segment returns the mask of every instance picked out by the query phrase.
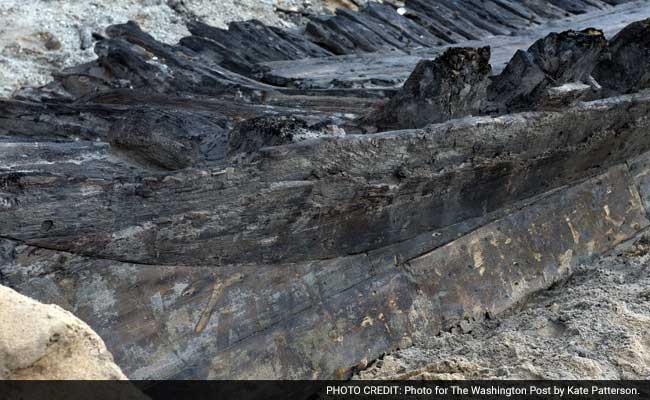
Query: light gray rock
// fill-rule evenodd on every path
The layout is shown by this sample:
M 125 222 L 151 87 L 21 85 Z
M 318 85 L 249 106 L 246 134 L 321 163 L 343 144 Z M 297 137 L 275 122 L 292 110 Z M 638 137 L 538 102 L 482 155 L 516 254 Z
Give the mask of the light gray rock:
M 0 285 L 0 379 L 39 380 L 122 380 L 127 379 L 121 370 L 114 362 L 102 339 L 86 324 L 70 313 L 55 305 L 45 305 L 24 296 L 7 287 Z

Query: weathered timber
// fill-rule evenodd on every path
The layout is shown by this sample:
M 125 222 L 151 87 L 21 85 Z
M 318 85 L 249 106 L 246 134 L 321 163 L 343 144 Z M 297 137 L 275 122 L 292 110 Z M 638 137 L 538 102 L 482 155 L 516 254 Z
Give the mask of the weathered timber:
M 276 28 L 266 26 L 258 21 L 253 20 L 244 22 L 235 22 L 230 24 L 228 30 L 221 30 L 196 21 L 188 23 L 188 28 L 193 35 L 182 39 L 179 44 L 191 49 L 210 61 L 238 73 L 249 76 L 254 76 L 259 71 L 255 71 L 255 64 L 264 61 L 291 60 L 313 57 L 323 57 L 332 55 L 332 53 L 310 42 L 299 35 Z
M 213 28 L 196 21 L 188 22 L 188 28 L 192 34 L 173 46 L 158 42 L 144 32 L 133 22 L 114 26 L 106 30 L 107 37 L 96 44 L 98 60 L 69 70 L 57 75 L 56 91 L 63 90 L 75 98 L 85 94 L 119 88 L 143 88 L 149 91 L 169 93 L 188 92 L 213 96 L 238 90 L 250 96 L 249 90 L 266 87 L 257 80 L 282 85 L 295 85 L 294 80 L 286 77 L 282 78 L 261 63 L 324 57 L 336 54 L 378 53 L 382 58 L 387 51 L 402 56 L 408 53 L 461 42 L 465 39 L 482 40 L 492 35 L 526 35 L 526 30 L 535 29 L 562 17 L 590 12 L 611 12 L 611 6 L 600 0 L 557 2 L 552 5 L 545 1 L 529 0 L 524 2 L 508 1 L 445 0 L 431 4 L 417 0 L 406 0 L 404 15 L 398 13 L 393 5 L 370 2 L 354 12 L 342 10 L 336 16 L 314 17 L 304 31 L 291 32 L 265 26 L 257 21 L 236 22 L 231 24 L 228 30 Z M 398 83 L 402 81 L 378 77 L 373 80 L 383 86 L 389 82 Z M 340 79 L 329 79 L 329 86 L 337 86 Z M 412 62 L 402 74 L 408 74 L 416 62 Z
M 73 137 L 91 140 L 105 137 L 111 123 L 106 116 L 114 114 L 104 106 L 76 107 L 68 103 L 44 103 L 4 99 L 0 99 L 0 135 L 15 136 L 20 136 L 34 140 L 52 140 L 56 138 L 68 138 Z M 118 112 L 124 111 L 123 106 Z
M 486 315 L 501 312 L 532 293 L 568 275 L 577 264 L 612 248 L 649 224 L 633 179 L 624 164 L 614 166 L 604 174 L 571 187 L 550 192 L 440 247 L 434 243 L 437 231 L 428 233 L 430 240 L 424 251 L 397 262 L 395 248 L 335 259 L 283 265 L 173 266 L 131 264 L 26 246 L 11 240 L 0 241 L 10 261 L 0 267 L 5 282 L 44 301 L 54 302 L 76 313 L 102 335 L 117 361 L 131 378 L 290 379 L 345 378 L 354 367 L 376 358 L 389 349 L 407 346 L 467 319 L 481 319 Z
M 267 116 L 247 120 L 242 122 L 234 129 L 230 133 L 228 140 L 228 152 L 232 154 L 244 152 L 255 152 L 264 147 L 275 146 L 286 144 L 293 143 L 325 136 L 342 136 L 346 133 L 329 121 L 324 121 L 317 124 L 311 125 L 305 120 L 293 117 L 279 116 L 281 117 Z
M 611 93 L 629 93 L 650 87 L 650 72 L 647 68 L 650 64 L 650 18 L 642 21 L 635 22 L 629 25 L 620 32 L 609 42 L 607 55 L 596 67 L 593 73 L 596 80 L 607 90 Z
M 519 200 L 568 183 L 650 149 L 650 140 L 645 133 L 650 99 L 646 93 L 590 103 L 559 113 L 538 113 L 457 120 L 419 130 L 308 141 L 297 144 L 266 148 L 237 164 L 217 169 L 188 170 L 171 175 L 128 177 L 118 180 L 88 180 L 81 171 L 69 177 L 40 172 L 4 174 L 2 190 L 4 224 L 0 228 L 0 236 L 21 240 L 32 245 L 131 262 L 154 264 L 226 264 L 236 262 L 278 262 L 328 258 L 365 252 L 501 208 Z M 46 233 L 40 228 L 46 219 L 54 223 Z
M 492 50 L 492 62 L 493 72 L 499 74 L 517 50 L 527 48 L 540 38 L 554 32 L 564 31 L 569 29 L 580 30 L 592 27 L 600 27 L 604 32 L 606 37 L 612 37 L 631 21 L 650 17 L 650 9 L 645 2 L 634 2 L 615 7 L 571 16 L 564 19 L 566 11 L 560 9 L 556 10 L 547 2 L 538 2 L 534 0 L 529 3 L 540 7 L 553 14 L 540 21 L 540 25 L 534 24 L 512 36 L 499 35 L 490 37 L 490 33 L 482 30 L 470 33 L 468 24 L 461 31 L 460 22 L 465 21 L 460 14 L 457 18 L 453 11 L 448 10 L 446 15 L 443 3 L 417 0 L 425 6 L 436 7 L 435 12 L 431 11 L 431 17 L 453 25 L 449 29 L 458 28 L 470 41 L 460 41 L 442 46 L 409 49 L 406 54 L 397 53 L 367 53 L 287 61 L 263 62 L 264 66 L 269 68 L 262 79 L 266 82 L 282 85 L 309 88 L 350 87 L 389 87 L 400 86 L 408 77 L 421 59 L 433 59 L 451 45 L 461 45 L 465 47 L 479 47 L 490 46 Z M 417 3 L 413 0 L 412 7 Z
M 421 128 L 429 124 L 480 113 L 482 104 L 485 100 L 491 71 L 489 46 L 479 49 L 455 47 L 449 49 L 439 57 L 432 61 L 424 60 L 420 62 L 398 93 L 365 119 L 363 123 L 374 127 L 380 131 L 402 129 Z
M 488 89 L 488 100 L 494 104 L 491 106 L 502 112 L 512 112 L 535 109 L 547 94 L 548 88 L 574 82 L 583 83 L 587 81 L 607 43 L 602 31 L 591 29 L 580 31 L 568 31 L 557 34 L 553 33 L 544 38 L 537 41 L 526 51 L 518 50 L 501 74 L 495 77 Z
M 479 49 L 455 47 L 448 49 L 433 61 L 421 60 L 401 89 L 386 102 L 380 103 L 376 110 L 360 119 L 361 128 L 368 132 L 415 128 L 468 115 L 499 114 L 511 112 L 537 110 L 558 110 L 582 100 L 605 97 L 614 93 L 638 91 L 646 87 L 644 67 L 631 67 L 632 64 L 645 66 L 647 57 L 642 45 L 630 37 L 643 37 L 645 22 L 637 22 L 622 31 L 612 46 L 618 49 L 624 41 L 637 50 L 620 51 L 609 54 L 607 60 L 599 63 L 608 44 L 601 31 L 591 28 L 581 31 L 567 31 L 559 33 L 552 33 L 536 42 L 525 51 L 518 50 L 502 72 L 490 80 L 490 47 Z M 625 84 L 630 86 L 623 90 L 616 90 L 610 80 L 605 90 L 591 75 L 597 65 L 601 65 L 621 64 L 621 69 L 636 68 L 638 73 L 630 73 Z M 598 76 L 608 76 L 602 72 Z
M 125 118 L 114 123 L 109 130 L 107 138 L 113 148 L 140 162 L 149 163 L 168 170 L 176 170 L 203 164 L 208 161 L 224 159 L 226 155 L 228 136 L 230 128 L 228 119 L 217 114 L 202 115 L 196 112 L 190 113 L 180 111 L 172 112 L 145 108 L 131 110 Z
M 272 92 L 264 95 L 264 101 L 251 102 L 236 95 L 225 95 L 218 98 L 192 95 L 180 96 L 125 89 L 114 89 L 83 97 L 75 102 L 56 100 L 44 102 L 7 99 L 0 99 L 0 135 L 22 137 L 45 141 L 50 140 L 54 137 L 89 140 L 105 140 L 111 126 L 124 120 L 134 108 L 154 112 L 165 112 L 183 116 L 174 129 L 181 129 L 184 124 L 190 126 L 199 121 L 212 118 L 210 114 L 223 115 L 232 123 L 261 116 L 296 116 L 306 120 L 312 125 L 321 123 L 339 126 L 352 133 L 357 128 L 353 120 L 374 105 L 378 98 L 385 96 L 384 91 L 372 92 L 350 92 L 345 90 L 319 91 L 305 94 Z

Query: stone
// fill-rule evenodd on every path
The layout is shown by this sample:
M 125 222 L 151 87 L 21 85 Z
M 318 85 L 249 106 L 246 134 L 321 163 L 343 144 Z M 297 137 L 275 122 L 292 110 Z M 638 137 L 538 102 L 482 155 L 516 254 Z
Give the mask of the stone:
M 41 380 L 125 380 L 126 377 L 114 362 L 102 339 L 86 324 L 67 311 L 55 305 L 45 305 L 20 294 L 13 290 L 4 286 L 0 286 L 0 379 Z
M 59 50 L 61 47 L 61 42 L 50 32 L 39 32 L 38 35 L 41 40 L 43 43 L 44 47 L 48 50 Z
M 87 25 L 82 25 L 77 28 L 78 30 L 80 46 L 78 47 L 82 50 L 90 49 L 93 45 L 94 41 L 92 28 Z
M 459 326 L 460 330 L 463 334 L 467 334 L 471 333 L 474 328 L 472 321 L 471 321 L 464 319 L 460 322 Z

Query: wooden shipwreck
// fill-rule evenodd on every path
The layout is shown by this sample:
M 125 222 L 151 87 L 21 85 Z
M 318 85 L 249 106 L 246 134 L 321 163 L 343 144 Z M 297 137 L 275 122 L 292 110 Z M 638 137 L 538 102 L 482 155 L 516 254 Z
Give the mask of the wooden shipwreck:
M 233 23 L 227 31 L 191 22 L 191 35 L 173 46 L 158 42 L 132 22 L 110 27 L 95 45 L 98 60 L 63 71 L 46 87 L 25 89 L 0 102 L 0 282 L 34 298 L 70 309 L 100 334 L 126 374 L 132 379 L 343 378 L 382 354 L 472 319 L 489 318 L 570 274 L 576 264 L 601 254 L 650 226 L 650 95 L 648 88 L 650 21 L 634 22 L 608 41 L 607 34 L 629 16 L 631 5 L 616 0 L 437 1 L 407 0 L 405 4 L 371 3 L 356 12 L 342 10 L 332 17 L 314 17 L 301 32 L 285 31 L 253 21 Z M 600 21 L 604 33 L 583 24 Z M 635 16 L 650 11 L 633 3 Z

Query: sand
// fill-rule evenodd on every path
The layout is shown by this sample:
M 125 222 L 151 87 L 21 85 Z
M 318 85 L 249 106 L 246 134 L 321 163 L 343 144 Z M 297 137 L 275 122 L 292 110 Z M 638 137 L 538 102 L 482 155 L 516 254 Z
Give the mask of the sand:
M 536 294 L 519 307 L 503 315 L 475 323 L 467 322 L 450 332 L 446 332 L 410 347 L 385 356 L 357 375 L 356 378 L 373 379 L 650 379 L 650 337 L 647 333 L 650 323 L 650 238 L 644 235 L 631 247 L 619 249 L 612 254 L 579 267 L 569 279 L 545 291 Z

